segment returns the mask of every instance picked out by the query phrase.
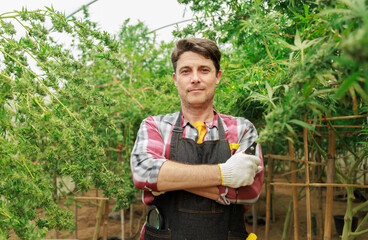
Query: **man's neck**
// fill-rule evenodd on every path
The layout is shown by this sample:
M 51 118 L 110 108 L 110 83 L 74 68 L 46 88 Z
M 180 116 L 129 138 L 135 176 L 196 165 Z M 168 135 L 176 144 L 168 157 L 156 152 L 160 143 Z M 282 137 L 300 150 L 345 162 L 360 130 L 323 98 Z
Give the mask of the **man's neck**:
M 191 123 L 194 123 L 198 121 L 208 122 L 212 122 L 214 117 L 213 105 L 212 107 L 212 105 L 208 107 L 205 108 L 201 107 L 197 108 L 193 107 L 189 107 L 189 108 L 182 105 L 182 109 L 183 115 L 185 120 Z

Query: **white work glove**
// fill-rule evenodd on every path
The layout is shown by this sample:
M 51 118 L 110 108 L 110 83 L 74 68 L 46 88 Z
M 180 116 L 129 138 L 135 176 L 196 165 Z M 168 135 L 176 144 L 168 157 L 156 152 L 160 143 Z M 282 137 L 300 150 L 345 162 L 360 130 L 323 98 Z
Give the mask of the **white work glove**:
M 261 163 L 261 161 L 259 157 L 252 155 L 248 155 L 242 152 L 240 152 L 235 154 L 231 157 L 224 163 L 218 165 L 220 169 L 221 173 L 222 181 L 222 185 L 234 188 L 238 188 L 242 186 L 250 185 L 254 182 L 254 178 L 258 170 L 258 168 Z

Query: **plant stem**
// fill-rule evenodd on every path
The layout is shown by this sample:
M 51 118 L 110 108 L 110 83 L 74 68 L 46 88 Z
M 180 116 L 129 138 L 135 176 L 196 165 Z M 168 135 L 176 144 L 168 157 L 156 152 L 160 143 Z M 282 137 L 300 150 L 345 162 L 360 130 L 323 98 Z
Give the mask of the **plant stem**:
M 311 138 L 313 145 L 314 143 L 314 147 L 316 147 L 317 151 L 321 154 L 325 161 L 327 158 L 327 154 L 316 141 L 312 134 L 310 134 L 310 140 Z
M 353 232 L 349 233 L 349 236 L 355 236 L 353 237 L 357 236 L 362 235 L 366 233 L 368 233 L 368 229 L 365 229 L 365 230 L 357 232 Z
M 285 240 L 287 239 L 287 233 L 289 229 L 292 213 L 293 207 L 293 198 L 291 198 L 287 212 L 284 222 L 283 232 L 282 234 L 282 238 L 280 239 Z
M 342 236 L 342 240 L 351 240 L 353 239 L 349 237 L 349 233 L 351 232 L 351 229 L 353 217 L 353 202 L 354 196 L 353 189 L 352 187 L 348 187 L 346 188 L 347 192 L 347 205 L 345 214 L 344 219 L 344 224 Z
M 0 14 L 0 19 L 10 18 L 14 18 L 20 16 L 20 15 L 19 13 L 15 15 L 7 16 L 2 16 L 8 14 L 13 14 L 16 12 L 5 12 L 7 13 Z M 33 11 L 27 11 L 27 13 L 36 13 L 44 11 L 45 10 L 37 10 Z
M 353 209 L 353 213 L 355 214 L 362 209 L 365 209 L 363 208 L 368 207 L 368 201 L 367 201 L 363 203 Z
M 266 50 L 266 51 L 268 55 L 272 62 L 273 58 L 274 59 L 272 55 L 271 56 L 271 52 L 270 52 L 266 41 L 264 37 L 263 38 L 263 42 L 265 46 Z
M 43 112 L 47 112 L 46 111 L 37 100 L 35 97 L 32 97 L 32 98 L 42 110 Z
M 7 214 L 4 210 L 0 209 L 1 210 L 0 213 L 4 216 L 9 217 L 7 218 L 12 219 L 12 217 Z
M 8 76 L 1 73 L 0 74 L 0 75 L 4 77 L 5 78 L 6 78 L 11 81 L 14 81 L 14 79 L 13 79 Z
M 25 162 L 24 157 L 21 152 L 18 146 L 17 146 L 19 153 L 20 156 L 22 160 L 24 166 L 27 170 L 31 176 L 32 178 L 33 180 L 34 178 L 34 177 L 27 166 Z M 15 140 L 13 135 L 12 135 L 10 131 L 8 131 L 8 133 L 14 142 L 15 144 L 16 142 L 16 140 Z
M 350 233 L 350 235 L 356 236 L 361 235 L 367 232 L 368 229 L 364 230 L 361 229 L 366 225 L 366 224 L 368 220 L 368 212 L 358 226 L 355 232 Z

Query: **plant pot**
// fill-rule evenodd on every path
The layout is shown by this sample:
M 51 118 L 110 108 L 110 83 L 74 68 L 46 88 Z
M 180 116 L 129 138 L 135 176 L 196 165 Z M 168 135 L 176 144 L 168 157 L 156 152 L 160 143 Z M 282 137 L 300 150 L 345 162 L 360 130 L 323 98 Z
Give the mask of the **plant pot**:
M 341 236 L 343 231 L 344 223 L 344 215 L 334 215 L 333 217 L 334 219 L 336 230 L 339 236 Z M 353 233 L 356 229 L 358 224 L 358 220 L 359 218 L 354 216 L 352 220 L 351 230 Z

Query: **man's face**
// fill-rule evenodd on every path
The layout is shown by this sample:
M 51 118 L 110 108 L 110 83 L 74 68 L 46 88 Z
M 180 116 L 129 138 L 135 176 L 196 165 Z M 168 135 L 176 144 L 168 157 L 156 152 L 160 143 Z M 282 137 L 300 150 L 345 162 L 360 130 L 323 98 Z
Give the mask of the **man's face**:
M 185 52 L 181 54 L 177 62 L 176 72 L 173 74 L 173 78 L 181 99 L 181 104 L 187 107 L 206 107 L 213 104 L 213 100 L 215 92 L 215 88 L 218 83 L 219 85 L 221 74 L 221 69 L 216 75 L 216 69 L 211 59 L 208 59 L 201 55 L 193 52 Z

